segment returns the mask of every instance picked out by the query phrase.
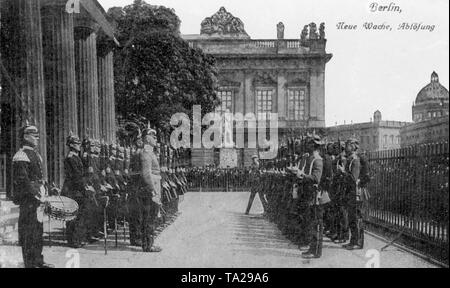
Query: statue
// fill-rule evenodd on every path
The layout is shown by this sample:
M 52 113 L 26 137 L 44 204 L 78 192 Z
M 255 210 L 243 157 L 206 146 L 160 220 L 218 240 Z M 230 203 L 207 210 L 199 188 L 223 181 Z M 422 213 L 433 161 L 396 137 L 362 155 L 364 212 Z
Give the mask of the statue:
M 233 116 L 229 109 L 227 109 L 223 116 L 222 120 L 223 124 L 223 147 L 226 148 L 234 148 L 233 135 Z
M 319 27 L 319 35 L 320 39 L 325 39 L 325 24 L 322 22 Z
M 209 17 L 208 17 L 204 19 L 201 24 L 201 34 L 209 34 L 213 32 L 213 23 L 211 18 Z
M 309 39 L 318 39 L 317 27 L 315 23 L 313 23 L 313 22 L 309 24 Z
M 301 35 L 300 39 L 302 43 L 305 42 L 306 42 L 308 35 L 308 25 L 305 25 L 301 33 Z
M 284 29 L 285 27 L 283 23 L 281 22 L 280 21 L 277 25 L 277 39 L 284 39 Z
M 225 35 L 235 35 L 249 37 L 245 31 L 243 22 L 239 18 L 235 17 L 230 13 L 226 11 L 225 7 L 221 7 L 219 11 L 210 17 L 204 19 L 201 24 L 201 34 L 205 34 L 210 35 L 214 34 Z

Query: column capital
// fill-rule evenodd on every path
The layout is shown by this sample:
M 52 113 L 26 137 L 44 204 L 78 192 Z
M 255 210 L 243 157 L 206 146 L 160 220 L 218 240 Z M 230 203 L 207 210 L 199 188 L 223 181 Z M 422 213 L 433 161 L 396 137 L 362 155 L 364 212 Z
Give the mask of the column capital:
M 74 16 L 74 22 L 75 34 L 77 35 L 81 31 L 90 31 L 90 33 L 98 33 L 100 29 L 100 25 L 91 17 L 85 9 L 81 7 L 80 9 L 80 13 L 75 13 Z
M 100 32 L 99 33 L 97 39 L 97 52 L 99 56 L 104 56 L 111 52 L 117 46 L 115 42 L 111 40 L 112 39 L 105 34 L 106 33 Z

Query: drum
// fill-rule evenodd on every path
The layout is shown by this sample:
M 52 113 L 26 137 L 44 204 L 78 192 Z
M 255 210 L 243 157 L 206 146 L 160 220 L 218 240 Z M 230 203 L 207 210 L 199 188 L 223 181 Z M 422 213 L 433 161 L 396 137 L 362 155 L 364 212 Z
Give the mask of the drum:
M 61 196 L 52 196 L 47 198 L 46 205 L 45 214 L 56 220 L 65 221 L 71 221 L 76 218 L 79 207 L 76 201 L 67 197 Z

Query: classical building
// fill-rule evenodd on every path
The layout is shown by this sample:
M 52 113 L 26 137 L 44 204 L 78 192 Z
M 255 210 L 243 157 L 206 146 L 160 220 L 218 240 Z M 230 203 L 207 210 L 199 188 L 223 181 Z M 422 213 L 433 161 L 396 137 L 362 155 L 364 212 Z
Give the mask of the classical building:
M 1 4 L 1 74 L 2 78 L 0 99 L 1 107 L 1 165 L 6 167 L 5 174 L 0 174 L 0 183 L 11 193 L 11 158 L 18 149 L 17 130 L 27 121 L 38 126 L 40 130 L 39 152 L 44 159 L 44 173 L 49 182 L 63 183 L 63 160 L 67 152 L 65 141 L 70 132 L 77 133 L 80 138 L 104 139 L 107 143 L 115 142 L 116 124 L 114 97 L 113 60 L 113 49 L 117 44 L 103 8 L 96 0 L 75 1 L 74 6 L 67 6 L 67 0 L 3 0 Z
M 409 124 L 406 122 L 382 120 L 382 116 L 381 112 L 377 110 L 374 114 L 370 122 L 350 124 L 346 125 L 335 125 L 337 126 L 327 128 L 327 140 L 331 141 L 342 140 L 346 140 L 353 137 L 359 140 L 360 144 L 360 149 L 367 152 L 374 151 L 394 149 L 400 148 L 401 142 L 400 133 L 400 129 Z
M 255 115 L 270 113 L 278 113 L 279 138 L 291 130 L 320 129 L 325 127 L 325 89 L 324 84 L 326 63 L 333 57 L 326 52 L 325 28 L 323 22 L 319 27 L 314 23 L 304 26 L 299 39 L 284 39 L 284 25 L 280 22 L 276 27 L 277 39 L 252 39 L 245 30 L 243 22 L 228 12 L 222 6 L 218 12 L 204 20 L 201 24 L 200 34 L 192 35 L 182 35 L 191 47 L 198 48 L 215 57 L 219 73 L 219 84 L 218 95 L 222 102 L 222 106 L 218 108 L 218 113 L 228 110 L 232 113 L 255 113 Z M 219 157 L 219 152 L 212 149 L 193 149 L 192 154 L 192 165 L 200 166 L 214 164 Z M 238 166 L 251 164 L 251 155 L 255 153 L 257 149 L 249 148 L 247 135 L 249 131 L 244 130 L 245 148 L 238 150 Z
M 431 79 L 430 83 L 420 90 L 412 106 L 412 116 L 414 123 L 406 126 L 401 129 L 401 143 L 402 147 L 418 144 L 436 142 L 444 140 L 448 140 L 449 130 L 449 92 L 439 81 L 439 75 L 434 71 L 431 75 Z

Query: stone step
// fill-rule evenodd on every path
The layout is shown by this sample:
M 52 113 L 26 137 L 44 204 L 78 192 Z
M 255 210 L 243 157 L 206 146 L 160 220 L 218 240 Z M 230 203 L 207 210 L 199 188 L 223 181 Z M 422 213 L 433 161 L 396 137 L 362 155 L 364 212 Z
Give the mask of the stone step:
M 17 242 L 18 221 L 19 217 L 19 206 L 15 205 L 10 201 L 1 200 L 0 203 L 0 243 L 6 243 L 13 244 Z

